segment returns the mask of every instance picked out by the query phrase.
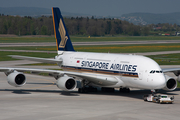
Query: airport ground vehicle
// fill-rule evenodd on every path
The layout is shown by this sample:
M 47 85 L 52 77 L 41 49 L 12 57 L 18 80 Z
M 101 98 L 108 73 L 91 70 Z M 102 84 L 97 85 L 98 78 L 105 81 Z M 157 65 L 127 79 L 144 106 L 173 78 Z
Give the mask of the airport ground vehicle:
M 162 94 L 164 95 L 161 94 L 157 94 L 159 95 L 155 94 L 153 95 L 151 94 L 149 95 L 144 95 L 144 101 L 152 102 L 159 103 L 173 103 L 174 101 L 174 96 L 172 97 L 170 97 L 167 95 Z

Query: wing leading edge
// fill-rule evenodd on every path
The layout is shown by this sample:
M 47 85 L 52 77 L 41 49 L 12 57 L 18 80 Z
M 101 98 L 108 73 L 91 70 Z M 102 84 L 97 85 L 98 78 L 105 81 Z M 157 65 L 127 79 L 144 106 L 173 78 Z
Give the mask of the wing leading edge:
M 17 55 L 7 55 L 13 58 L 27 60 L 34 61 L 46 63 L 62 63 L 62 61 L 61 60 L 53 59 L 42 58 L 34 57 L 21 56 Z
M 163 69 L 161 70 L 165 73 L 168 72 L 172 72 L 177 76 L 179 76 L 180 74 L 180 68 L 165 68 L 167 69 Z

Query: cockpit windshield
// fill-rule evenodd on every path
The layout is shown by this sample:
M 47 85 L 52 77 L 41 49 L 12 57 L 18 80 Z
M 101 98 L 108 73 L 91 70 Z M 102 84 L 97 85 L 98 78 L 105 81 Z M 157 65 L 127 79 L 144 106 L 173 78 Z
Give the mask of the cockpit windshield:
M 164 73 L 161 71 L 155 70 L 151 70 L 150 73 Z

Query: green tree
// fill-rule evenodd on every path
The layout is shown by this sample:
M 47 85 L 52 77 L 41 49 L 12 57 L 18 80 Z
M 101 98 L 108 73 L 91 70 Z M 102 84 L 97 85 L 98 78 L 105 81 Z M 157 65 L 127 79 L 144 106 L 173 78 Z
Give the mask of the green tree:
M 146 26 L 142 28 L 142 34 L 146 36 L 149 35 L 149 30 L 150 32 L 149 27 L 146 27 Z
M 43 25 L 41 28 L 41 35 L 47 35 L 48 33 L 48 31 L 47 26 Z

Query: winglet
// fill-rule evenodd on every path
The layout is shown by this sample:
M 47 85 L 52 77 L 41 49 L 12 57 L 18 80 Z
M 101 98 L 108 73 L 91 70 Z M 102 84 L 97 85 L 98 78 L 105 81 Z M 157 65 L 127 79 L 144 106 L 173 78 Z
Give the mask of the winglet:
M 53 19 L 54 31 L 55 36 L 56 40 L 57 49 L 58 53 L 60 51 L 74 51 L 74 49 L 71 42 L 70 38 L 65 25 L 64 21 L 59 8 L 53 7 L 52 10 Z

